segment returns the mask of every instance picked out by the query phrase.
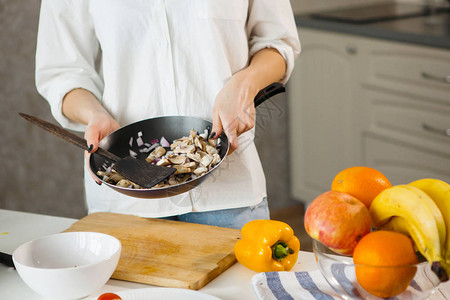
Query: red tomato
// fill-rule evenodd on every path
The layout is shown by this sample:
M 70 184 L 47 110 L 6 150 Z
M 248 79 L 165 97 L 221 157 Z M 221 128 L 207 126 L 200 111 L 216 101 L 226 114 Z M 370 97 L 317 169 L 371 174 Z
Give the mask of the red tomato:
M 100 295 L 97 300 L 121 300 L 123 299 L 119 296 L 113 293 L 105 293 L 101 295 Z

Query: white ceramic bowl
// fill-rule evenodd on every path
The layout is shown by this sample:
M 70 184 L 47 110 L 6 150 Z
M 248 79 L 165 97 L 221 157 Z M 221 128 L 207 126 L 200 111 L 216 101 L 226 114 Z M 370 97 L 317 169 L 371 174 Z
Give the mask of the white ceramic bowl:
M 26 243 L 17 248 L 13 254 L 13 262 L 20 276 L 25 283 L 38 294 L 54 299 L 77 299 L 85 297 L 98 290 L 108 281 L 117 266 L 121 251 L 121 244 L 119 240 L 107 234 L 91 232 L 67 232 L 46 236 Z

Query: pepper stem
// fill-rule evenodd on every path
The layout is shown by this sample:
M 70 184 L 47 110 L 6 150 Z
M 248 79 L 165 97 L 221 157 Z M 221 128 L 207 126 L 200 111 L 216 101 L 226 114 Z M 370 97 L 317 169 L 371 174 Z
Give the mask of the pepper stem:
M 273 259 L 281 261 L 282 260 L 289 255 L 293 254 L 296 252 L 294 250 L 288 247 L 287 243 L 280 241 L 276 242 L 271 248 L 272 248 L 272 255 Z

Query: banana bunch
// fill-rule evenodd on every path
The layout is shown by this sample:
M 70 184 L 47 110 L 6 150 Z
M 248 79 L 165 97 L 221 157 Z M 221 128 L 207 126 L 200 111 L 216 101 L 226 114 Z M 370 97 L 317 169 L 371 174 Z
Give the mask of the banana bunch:
M 370 212 L 372 220 L 373 226 L 378 229 L 389 230 L 399 232 L 409 236 L 413 239 L 415 246 L 428 261 L 431 265 L 433 270 L 442 281 L 448 280 L 450 273 L 450 185 L 440 180 L 427 178 L 418 180 L 406 185 L 396 185 L 381 192 L 373 201 L 370 207 Z

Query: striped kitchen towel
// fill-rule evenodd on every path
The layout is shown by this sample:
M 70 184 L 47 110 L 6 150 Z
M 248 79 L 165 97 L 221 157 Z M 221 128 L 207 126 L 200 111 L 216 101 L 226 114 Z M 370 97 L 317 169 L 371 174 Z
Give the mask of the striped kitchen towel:
M 260 273 L 253 276 L 252 281 L 252 285 L 257 298 L 263 300 L 294 300 L 299 299 L 306 300 L 310 299 L 315 300 L 326 300 L 341 299 L 326 281 L 319 270 L 309 272 L 272 272 Z
M 310 272 L 272 272 L 260 273 L 253 276 L 252 281 L 252 285 L 257 298 L 261 300 L 295 300 L 299 299 L 304 300 L 327 300 L 342 299 L 331 287 L 318 270 Z M 340 283 L 342 289 L 342 293 L 346 294 L 348 299 L 364 299 L 370 295 L 357 284 L 351 282 L 356 282 L 354 271 L 341 265 L 334 265 L 331 269 L 335 277 Z M 429 278 L 419 279 L 415 278 L 410 284 L 407 292 L 410 295 L 404 295 L 410 299 L 416 293 L 426 286 L 430 284 Z M 446 295 L 450 289 L 450 282 L 441 284 L 437 290 L 429 299 L 436 300 L 440 300 L 449 299 Z M 390 299 L 398 299 L 396 296 Z

